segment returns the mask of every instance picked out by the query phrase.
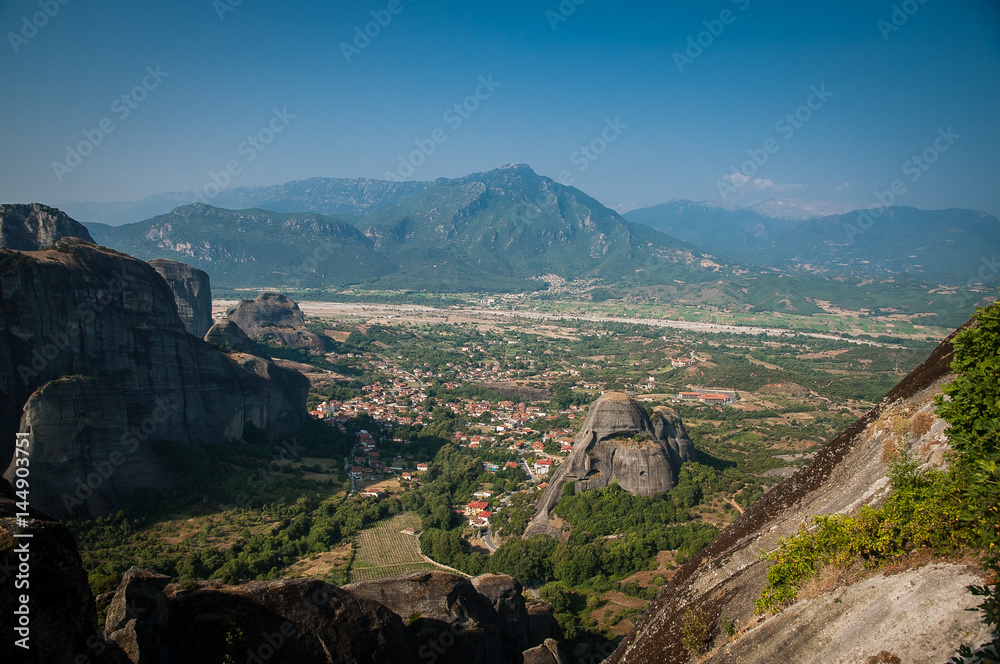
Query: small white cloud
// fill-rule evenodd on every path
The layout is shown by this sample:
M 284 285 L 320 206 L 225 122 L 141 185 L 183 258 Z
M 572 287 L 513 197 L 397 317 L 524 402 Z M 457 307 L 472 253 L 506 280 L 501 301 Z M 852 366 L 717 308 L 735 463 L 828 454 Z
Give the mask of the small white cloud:
M 736 188 L 745 188 L 750 191 L 773 191 L 777 192 L 790 191 L 802 188 L 804 185 L 791 183 L 785 184 L 781 183 L 777 183 L 770 179 L 766 178 L 751 178 L 739 172 L 733 172 L 722 177 L 723 181 L 727 182 Z

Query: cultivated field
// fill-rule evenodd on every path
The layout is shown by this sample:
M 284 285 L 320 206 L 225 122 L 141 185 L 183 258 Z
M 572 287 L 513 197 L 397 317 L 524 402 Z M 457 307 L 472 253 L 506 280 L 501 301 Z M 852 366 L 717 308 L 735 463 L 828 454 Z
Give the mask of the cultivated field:
M 349 575 L 349 582 L 391 577 L 414 571 L 433 570 L 437 567 L 427 562 L 421 556 L 416 536 L 403 534 L 402 530 L 408 527 L 420 530 L 420 517 L 410 512 L 393 518 L 381 521 L 372 527 L 359 532 L 356 537 L 356 553 Z

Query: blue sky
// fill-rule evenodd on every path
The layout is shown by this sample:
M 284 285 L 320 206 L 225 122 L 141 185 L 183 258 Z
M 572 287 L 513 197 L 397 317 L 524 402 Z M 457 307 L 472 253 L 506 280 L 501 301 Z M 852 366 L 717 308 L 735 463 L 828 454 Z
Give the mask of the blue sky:
M 907 184 L 895 203 L 927 208 L 969 207 L 1000 215 L 1000 112 L 1000 6 L 987 0 L 811 3 L 752 0 L 650 3 L 592 0 L 494 3 L 426 2 L 420 0 L 269 3 L 257 0 L 180 0 L 164 3 L 13 0 L 0 8 L 0 73 L 5 94 L 0 99 L 0 202 L 133 200 L 164 191 L 193 191 L 228 176 L 230 186 L 278 183 L 317 176 L 382 178 L 399 170 L 400 158 L 417 165 L 410 179 L 453 177 L 525 161 L 541 174 L 565 179 L 613 208 L 626 209 L 682 198 L 719 201 L 722 190 L 737 205 L 774 197 L 870 204 L 897 179 Z M 385 23 L 365 46 L 345 56 L 343 47 L 373 20 L 372 11 Z M 935 159 L 913 180 L 911 158 L 925 153 Z M 76 160 L 66 150 L 81 144 L 89 154 Z M 434 152 L 411 160 L 418 141 Z M 691 40 L 703 43 L 677 65 Z M 953 138 L 934 144 L 941 130 Z

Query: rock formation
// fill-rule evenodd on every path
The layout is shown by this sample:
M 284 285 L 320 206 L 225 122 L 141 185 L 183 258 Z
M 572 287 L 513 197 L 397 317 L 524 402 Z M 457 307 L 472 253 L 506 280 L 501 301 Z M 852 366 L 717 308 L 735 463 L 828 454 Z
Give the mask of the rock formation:
M 35 251 L 45 249 L 63 237 L 73 237 L 92 242 L 94 241 L 89 232 L 84 226 L 59 210 L 40 204 L 8 204 L 0 206 L 0 247 L 17 251 Z
M 577 490 L 583 490 L 606 487 L 615 479 L 624 490 L 634 494 L 648 496 L 670 490 L 676 485 L 679 468 L 682 462 L 692 458 L 695 450 L 677 414 L 669 408 L 661 407 L 654 412 L 654 423 L 639 404 L 623 393 L 607 393 L 593 403 L 573 445 L 572 451 L 550 481 L 538 504 L 536 514 L 524 533 L 525 539 L 540 533 L 559 535 L 549 524 L 550 512 L 561 497 L 563 484 L 575 481 Z
M 128 660 L 113 643 L 106 641 L 98 628 L 95 602 L 73 537 L 67 527 L 32 509 L 24 524 L 18 524 L 15 520 L 20 509 L 15 505 L 15 496 L 9 484 L 0 478 L 0 605 L 0 630 L 5 636 L 0 642 L 0 661 L 30 664 L 63 664 L 67 662 L 86 661 L 92 664 L 128 664 Z M 31 647 L 26 651 L 15 644 L 15 640 L 23 637 L 16 630 L 21 594 L 27 594 L 30 621 L 27 644 Z M 22 556 L 18 551 L 26 542 L 28 550 L 28 588 L 14 588 Z M 15 534 L 29 535 L 24 538 L 15 538 Z M 80 655 L 85 656 L 85 660 L 75 659 Z
M 245 299 L 227 311 L 227 318 L 235 322 L 251 339 L 313 351 L 322 351 L 326 349 L 326 343 L 322 337 L 306 327 L 303 314 L 296 303 L 285 295 L 272 292 L 263 292 L 254 300 Z
M 347 585 L 343 589 L 359 597 L 364 597 L 384 605 L 404 619 L 412 618 L 422 640 L 421 656 L 434 654 L 438 662 L 460 664 L 501 664 L 520 660 L 526 637 L 526 611 L 519 583 L 511 577 L 502 576 L 484 579 L 480 582 L 489 595 L 481 594 L 469 579 L 448 573 L 436 572 L 416 572 L 393 578 L 365 581 Z M 494 602 L 505 613 L 502 618 L 494 607 Z
M 62 238 L 52 249 L 19 253 L 0 249 L 0 362 L 0 458 L 4 467 L 11 459 L 15 431 L 31 432 L 32 503 L 55 517 L 81 505 L 94 515 L 116 508 L 135 488 L 160 486 L 171 477 L 151 452 L 150 445 L 160 438 L 204 446 L 239 437 L 247 420 L 277 435 L 295 431 L 305 422 L 308 382 L 300 374 L 277 367 L 269 359 L 236 352 L 224 354 L 201 339 L 188 334 L 178 316 L 172 292 L 158 272 L 142 261 L 72 238 Z
M 979 600 L 965 589 L 970 584 L 983 585 L 980 568 L 946 561 L 916 563 L 902 574 L 876 574 L 855 583 L 832 581 L 814 597 L 797 602 L 776 616 L 756 616 L 754 602 L 767 583 L 768 563 L 760 558 L 760 551 L 774 551 L 780 540 L 812 522 L 812 516 L 854 512 L 865 505 L 877 505 L 889 490 L 888 466 L 882 455 L 887 443 L 897 445 L 896 422 L 935 415 L 933 400 L 949 380 L 952 351 L 949 338 L 929 358 L 892 390 L 874 409 L 822 449 L 810 463 L 756 502 L 714 541 L 677 571 L 610 659 L 613 664 L 679 664 L 689 659 L 681 643 L 685 616 L 700 614 L 711 629 L 707 655 L 698 661 L 710 663 L 764 664 L 789 658 L 802 663 L 889 661 L 918 662 L 946 662 L 962 643 L 976 646 L 990 638 L 989 630 L 973 610 Z M 948 448 L 944 421 L 934 417 L 929 428 L 907 435 L 908 452 L 925 467 L 941 467 Z M 721 618 L 733 622 L 738 638 L 728 637 Z
M 164 259 L 154 259 L 147 262 L 164 278 L 172 290 L 180 318 L 188 332 L 200 338 L 204 336 L 213 325 L 211 288 L 208 273 L 180 262 Z
M 188 588 L 168 583 L 168 578 L 134 567 L 125 574 L 109 606 L 105 626 L 105 637 L 123 650 L 134 664 L 179 662 L 214 664 L 225 661 L 309 664 L 354 664 L 361 661 L 377 664 L 417 664 L 418 642 L 399 616 L 380 604 L 314 579 L 302 579 L 256 582 L 227 587 L 205 581 Z
M 233 321 L 226 319 L 214 324 L 204 336 L 205 341 L 225 351 L 234 351 L 264 357 L 269 357 L 261 346 L 249 338 L 245 332 Z

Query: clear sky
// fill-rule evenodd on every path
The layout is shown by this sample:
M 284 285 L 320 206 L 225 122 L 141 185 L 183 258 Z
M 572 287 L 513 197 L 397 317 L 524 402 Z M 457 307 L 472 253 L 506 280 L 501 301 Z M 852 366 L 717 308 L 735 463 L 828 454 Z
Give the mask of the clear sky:
M 231 186 L 279 183 L 318 176 L 383 178 L 418 163 L 409 179 L 456 177 L 513 162 L 528 162 L 537 172 L 570 182 L 609 206 L 627 209 L 683 198 L 748 202 L 774 197 L 870 204 L 897 179 L 904 185 L 894 203 L 926 208 L 969 207 L 1000 215 L 1000 3 L 984 0 L 789 2 L 722 0 L 703 2 L 642 2 L 586 0 L 493 3 L 413 0 L 344 0 L 337 2 L 238 0 L 176 0 L 160 3 L 113 0 L 14 0 L 1 3 L 0 202 L 136 200 L 153 193 L 201 189 L 215 176 Z M 420 142 L 429 155 L 410 156 Z

